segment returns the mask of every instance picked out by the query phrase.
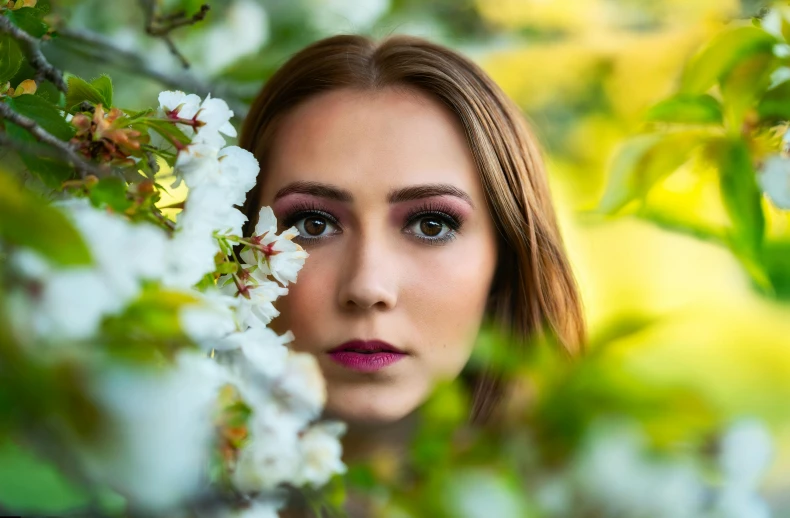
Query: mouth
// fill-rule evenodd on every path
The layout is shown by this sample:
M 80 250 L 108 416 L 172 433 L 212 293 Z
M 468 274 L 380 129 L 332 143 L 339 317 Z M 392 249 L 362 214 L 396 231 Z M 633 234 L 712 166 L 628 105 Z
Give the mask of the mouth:
M 349 369 L 361 372 L 375 372 L 391 365 L 408 356 L 406 352 L 386 342 L 378 340 L 353 340 L 344 343 L 328 351 L 330 358 L 337 363 Z

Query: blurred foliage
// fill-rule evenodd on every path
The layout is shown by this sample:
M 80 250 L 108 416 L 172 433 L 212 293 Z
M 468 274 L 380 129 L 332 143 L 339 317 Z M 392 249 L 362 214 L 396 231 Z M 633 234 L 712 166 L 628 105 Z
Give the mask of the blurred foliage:
M 726 0 L 580 0 L 573 3 L 536 0 L 243 0 L 213 3 L 204 23 L 172 32 L 174 43 L 192 65 L 187 72 L 161 39 L 144 34 L 145 19 L 137 2 L 62 0 L 41 16 L 55 29 L 44 52 L 60 68 L 95 81 L 76 86 L 67 99 L 46 82 L 36 95 L 14 98 L 15 107 L 55 133 L 68 131 L 47 115 L 55 104 L 73 105 L 91 98 L 142 110 L 163 86 L 212 90 L 243 110 L 264 82 L 290 54 L 318 38 L 337 32 L 361 32 L 380 37 L 396 32 L 424 36 L 457 49 L 477 60 L 524 110 L 543 144 L 565 236 L 577 271 L 592 332 L 589 357 L 578 363 L 566 364 L 537 343 L 524 363 L 514 362 L 505 338 L 483 334 L 474 362 L 497 363 L 520 384 L 502 426 L 483 432 L 462 425 L 468 395 L 460 384 L 443 387 L 427 405 L 406 473 L 398 459 L 381 456 L 368 465 L 353 466 L 346 479 L 351 491 L 367 494 L 380 516 L 468 516 L 453 508 L 471 488 L 482 488 L 514 516 L 539 516 L 550 504 L 556 475 L 572 464 L 602 420 L 635 422 L 645 434 L 650 455 L 671 457 L 684 454 L 710 468 L 722 427 L 739 416 L 754 415 L 768 422 L 779 441 L 767 492 L 780 516 L 790 463 L 790 348 L 787 299 L 790 295 L 790 217 L 764 197 L 757 180 L 764 157 L 779 153 L 790 112 L 790 88 L 781 71 L 788 69 L 786 21 L 777 35 L 760 29 L 767 2 Z M 32 247 L 61 263 L 81 262 L 85 252 L 64 224 L 0 175 L 0 221 L 16 222 L 0 226 L 2 239 Z M 57 186 L 70 175 L 46 157 L 3 155 L 3 170 L 37 169 L 46 185 Z M 5 53 L 0 79 L 16 87 L 32 73 L 15 41 L 0 36 L 0 51 Z M 79 394 L 69 396 L 65 374 L 50 371 L 30 373 L 23 364 L 17 372 L 78 405 Z M 6 442 L 0 466 L 25 465 L 25 477 L 50 477 Z M 65 508 L 80 499 L 52 480 L 37 483 Z M 169 11 L 198 12 L 202 1 L 166 0 L 160 6 Z M 93 190 L 96 203 L 121 204 L 110 183 Z M 0 503 L 16 507 L 25 495 L 3 483 L 1 479 Z M 42 35 L 37 16 L 14 21 L 32 35 Z M 46 408 L 33 388 L 17 408 Z M 114 100 L 102 98 L 102 75 L 112 78 Z M 338 503 L 344 492 L 339 482 L 326 493 Z M 602 509 L 584 509 L 584 516 L 604 516 Z M 106 324 L 122 337 L 121 320 Z M 11 406 L 15 398 L 0 391 L 0 401 Z M 33 492 L 24 504 L 35 505 L 42 492 Z M 178 190 L 171 199 L 150 202 L 165 205 L 179 200 Z M 167 321 L 140 323 L 166 330 Z

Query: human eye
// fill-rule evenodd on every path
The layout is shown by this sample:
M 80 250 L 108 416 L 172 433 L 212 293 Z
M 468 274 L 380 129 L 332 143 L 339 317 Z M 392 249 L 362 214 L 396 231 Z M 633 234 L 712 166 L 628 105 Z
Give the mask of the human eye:
M 404 231 L 418 239 L 431 245 L 442 245 L 456 238 L 459 231 L 462 225 L 462 219 L 456 212 L 448 208 L 435 207 L 429 206 L 416 209 L 407 217 L 407 225 L 404 227 Z
M 296 227 L 298 234 L 294 239 L 309 243 L 318 241 L 340 232 L 339 221 L 331 214 L 318 208 L 307 206 L 308 207 L 295 208 L 284 217 L 282 219 L 282 224 L 284 228 Z

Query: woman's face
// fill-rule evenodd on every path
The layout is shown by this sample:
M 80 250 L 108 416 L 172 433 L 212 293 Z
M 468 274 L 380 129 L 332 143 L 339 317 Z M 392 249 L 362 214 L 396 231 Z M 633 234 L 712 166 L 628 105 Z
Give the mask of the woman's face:
M 467 362 L 480 327 L 497 260 L 495 232 L 473 158 L 459 123 L 447 107 L 418 91 L 391 88 L 376 92 L 338 89 L 313 97 L 290 112 L 281 122 L 264 168 L 261 203 L 272 207 L 282 230 L 295 225 L 301 235 L 294 240 L 310 253 L 288 295 L 276 302 L 281 314 L 270 326 L 281 333 L 291 329 L 295 336 L 293 349 L 315 354 L 327 381 L 327 413 L 352 423 L 381 424 L 403 418 L 425 401 L 437 381 L 455 378 Z

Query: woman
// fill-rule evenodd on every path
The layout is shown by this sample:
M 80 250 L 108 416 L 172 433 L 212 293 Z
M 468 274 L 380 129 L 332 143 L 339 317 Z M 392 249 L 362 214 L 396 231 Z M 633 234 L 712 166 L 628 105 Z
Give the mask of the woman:
M 438 381 L 458 377 L 470 356 L 481 325 L 486 319 L 515 336 L 514 348 L 547 329 L 570 356 L 579 353 L 585 338 L 580 300 L 560 237 L 538 147 L 517 107 L 478 66 L 451 50 L 415 37 L 394 36 L 377 43 L 363 36 L 341 35 L 318 41 L 295 55 L 276 72 L 256 98 L 241 133 L 240 145 L 254 153 L 261 165 L 259 180 L 246 199 L 247 235 L 262 204 L 272 207 L 282 228 L 296 226 L 300 235 L 296 239 L 310 254 L 296 282 L 278 305 L 281 315 L 270 324 L 277 332 L 294 331 L 293 348 L 315 354 L 328 384 L 327 414 L 347 422 L 344 459 L 363 457 L 396 440 Z M 481 372 L 473 376 L 471 421 L 483 424 L 492 417 L 507 388 L 495 372 Z

